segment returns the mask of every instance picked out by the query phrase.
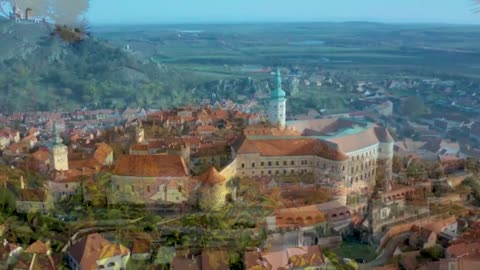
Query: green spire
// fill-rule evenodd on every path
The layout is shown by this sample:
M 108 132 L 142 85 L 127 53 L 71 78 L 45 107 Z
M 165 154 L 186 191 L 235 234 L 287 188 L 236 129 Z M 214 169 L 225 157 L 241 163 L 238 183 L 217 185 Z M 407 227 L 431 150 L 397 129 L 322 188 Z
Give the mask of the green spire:
M 271 99 L 281 99 L 279 100 L 285 99 L 286 94 L 285 91 L 282 90 L 282 80 L 280 70 L 278 68 L 275 74 L 276 78 L 276 89 L 272 90 L 271 95 Z
M 58 133 L 56 122 L 53 122 L 53 132 L 55 135 L 54 143 L 55 145 L 59 145 L 63 143 L 63 141 L 61 137 L 59 135 L 59 131 Z
M 281 69 L 277 68 L 276 75 L 276 77 L 277 89 L 281 89 L 282 87 L 282 80 L 280 70 Z

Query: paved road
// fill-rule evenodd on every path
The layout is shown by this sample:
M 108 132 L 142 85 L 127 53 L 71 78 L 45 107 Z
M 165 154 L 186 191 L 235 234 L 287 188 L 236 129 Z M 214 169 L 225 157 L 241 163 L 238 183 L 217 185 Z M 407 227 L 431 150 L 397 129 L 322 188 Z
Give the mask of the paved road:
M 373 267 L 382 266 L 386 264 L 391 258 L 394 252 L 398 245 L 399 245 L 403 242 L 410 237 L 411 232 L 410 231 L 398 235 L 391 239 L 387 244 L 380 255 L 374 260 L 368 263 L 364 264 L 359 264 L 359 270 L 369 270 L 373 268 Z

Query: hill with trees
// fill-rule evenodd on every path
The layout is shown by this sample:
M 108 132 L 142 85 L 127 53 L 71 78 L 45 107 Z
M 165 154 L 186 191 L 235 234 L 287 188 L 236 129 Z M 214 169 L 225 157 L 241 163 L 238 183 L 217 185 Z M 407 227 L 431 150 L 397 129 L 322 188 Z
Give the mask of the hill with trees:
M 146 60 L 115 47 L 93 37 L 87 37 L 82 42 L 70 43 L 52 34 L 54 27 L 45 23 L 35 24 L 21 24 L 8 20 L 1 20 L 0 25 L 0 31 L 2 38 L 0 45 L 0 97 L 0 107 L 2 113 L 11 113 L 19 111 L 40 110 L 70 110 L 83 107 L 121 108 L 127 106 L 145 106 L 166 107 L 188 102 L 194 98 L 185 89 L 194 88 L 192 76 L 164 67 L 151 60 Z

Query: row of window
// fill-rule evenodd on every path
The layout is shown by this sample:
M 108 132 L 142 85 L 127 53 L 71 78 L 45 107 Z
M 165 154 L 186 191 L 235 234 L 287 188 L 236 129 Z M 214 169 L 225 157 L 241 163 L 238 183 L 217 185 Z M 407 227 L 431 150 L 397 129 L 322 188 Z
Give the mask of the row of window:
M 366 180 L 368 180 L 370 177 L 375 175 L 375 170 L 372 170 L 367 173 L 357 176 L 356 177 L 351 179 L 350 181 L 350 185 L 351 185 L 355 182 Z
M 369 157 L 371 157 L 377 153 L 377 150 L 375 149 L 373 150 L 372 150 L 364 154 L 353 156 L 351 158 L 352 161 L 357 160 L 363 159 Z M 381 152 L 380 149 L 379 152 Z
M 358 164 L 356 167 L 352 167 L 351 170 L 351 172 L 352 174 L 357 172 L 362 171 L 365 169 L 369 169 L 374 165 L 376 164 L 371 160 L 368 162 L 363 163 L 359 166 Z
M 162 186 L 158 186 L 158 192 L 166 192 L 167 188 L 165 185 L 160 185 Z M 134 185 L 130 185 L 130 187 L 128 191 L 135 192 L 136 190 Z M 151 186 L 147 185 L 146 188 L 146 192 L 149 193 L 152 191 Z M 117 184 L 116 186 L 116 190 L 121 191 L 121 189 L 120 185 Z M 140 190 L 142 189 L 138 190 L 136 191 L 142 191 Z M 125 187 L 125 191 L 127 191 L 126 189 Z
M 295 170 L 293 169 L 289 170 L 283 169 L 285 170 L 279 170 L 271 171 L 273 170 L 264 171 L 260 171 L 260 175 L 266 175 L 264 174 L 270 175 L 274 174 L 275 175 L 283 175 L 303 173 L 307 173 L 309 171 L 306 169 L 301 169 Z M 251 175 L 255 175 L 255 171 L 251 171 Z M 245 171 L 244 172 L 243 170 L 242 175 L 245 175 Z
M 266 167 L 279 166 L 286 166 L 290 165 L 291 166 L 295 166 L 295 161 L 289 161 L 291 162 L 285 161 L 281 162 L 279 161 L 271 162 L 273 161 L 264 162 L 260 162 L 260 167 L 265 167 L 266 164 L 268 166 Z M 305 166 L 309 165 L 307 160 L 301 160 L 299 164 Z M 255 168 L 256 167 L 256 163 L 252 161 L 250 169 L 251 168 Z M 246 168 L 246 164 L 242 162 L 241 167 L 242 169 Z M 323 165 L 323 169 L 326 170 L 328 165 L 324 163 Z M 331 167 L 331 171 L 335 170 L 335 166 L 333 164 Z M 317 167 L 320 167 L 320 162 L 317 162 Z M 345 171 L 345 166 L 343 166 L 341 171 Z M 310 165 L 314 166 L 314 162 L 311 162 Z

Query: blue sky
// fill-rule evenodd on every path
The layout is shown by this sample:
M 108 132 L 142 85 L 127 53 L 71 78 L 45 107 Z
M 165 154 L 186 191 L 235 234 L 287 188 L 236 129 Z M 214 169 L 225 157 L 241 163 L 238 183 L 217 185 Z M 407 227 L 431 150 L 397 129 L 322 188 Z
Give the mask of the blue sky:
M 406 23 L 425 22 L 480 24 L 480 13 L 476 14 L 472 11 L 474 7 L 473 0 L 137 0 L 133 1 L 121 0 L 91 0 L 91 7 L 88 13 L 88 17 L 93 24 L 130 23 L 167 23 L 190 22 L 261 22 L 284 21 L 351 21 L 355 20 L 385 22 L 402 22 Z

